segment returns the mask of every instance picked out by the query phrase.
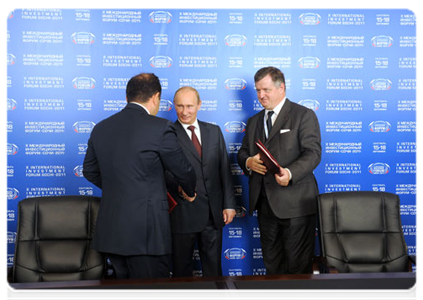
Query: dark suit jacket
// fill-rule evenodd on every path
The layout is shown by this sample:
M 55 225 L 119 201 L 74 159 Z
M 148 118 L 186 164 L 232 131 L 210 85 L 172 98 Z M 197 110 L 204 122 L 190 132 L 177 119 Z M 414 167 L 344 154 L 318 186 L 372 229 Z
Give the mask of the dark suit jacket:
M 177 233 L 192 233 L 204 230 L 209 219 L 209 203 L 215 226 L 219 229 L 224 226 L 222 210 L 230 208 L 235 209 L 235 203 L 234 188 L 232 182 L 232 177 L 229 165 L 225 142 L 221 131 L 218 126 L 208 123 L 198 121 L 201 133 L 202 153 L 202 160 L 199 156 L 191 140 L 180 122 L 176 120 L 175 125 L 178 139 L 185 154 L 195 170 L 197 178 L 197 197 L 193 202 L 189 202 L 179 197 L 176 182 L 171 178 L 167 178 L 169 191 L 178 203 L 174 210 L 171 213 L 171 220 L 172 232 Z
M 281 166 L 290 170 L 292 174 L 292 179 L 287 187 L 278 185 L 273 175 L 268 172 L 264 176 L 252 171 L 249 180 L 249 194 L 250 202 L 249 207 L 250 215 L 254 211 L 260 194 L 260 190 L 263 182 L 270 206 L 278 218 L 290 218 L 308 215 L 316 213 L 316 197 L 318 193 L 317 184 L 313 172 L 320 162 L 321 158 L 321 141 L 319 125 L 316 115 L 312 110 L 292 102 L 287 99 L 273 126 L 268 139 L 264 142 L 265 138 L 263 121 L 265 110 L 259 112 L 248 120 L 241 148 L 238 153 L 238 162 L 245 174 L 249 174 L 245 164 L 248 157 L 255 155 L 259 152 L 254 142 L 260 139 L 272 154 Z M 284 133 L 280 131 L 290 129 Z
M 102 252 L 124 255 L 163 255 L 171 253 L 171 236 L 165 178 L 165 169 L 170 171 L 188 194 L 193 196 L 195 188 L 195 173 L 182 151 L 177 139 L 173 124 L 167 120 L 149 115 L 143 108 L 136 104 L 130 103 L 120 112 L 98 123 L 93 130 L 90 137 L 83 167 L 83 173 L 86 179 L 102 189 L 102 196 L 92 248 Z

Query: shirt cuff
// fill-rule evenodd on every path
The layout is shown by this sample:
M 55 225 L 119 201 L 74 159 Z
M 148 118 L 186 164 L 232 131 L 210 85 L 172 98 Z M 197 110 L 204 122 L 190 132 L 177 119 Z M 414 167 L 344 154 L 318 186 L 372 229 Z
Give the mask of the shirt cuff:
M 293 179 L 292 178 L 292 174 L 291 171 L 287 168 L 284 169 L 287 170 L 289 174 L 289 180 Z
M 249 167 L 248 169 L 247 163 L 250 158 L 251 160 L 251 157 L 248 157 L 246 161 L 245 166 L 246 169 L 249 173 L 251 176 L 252 171 Z

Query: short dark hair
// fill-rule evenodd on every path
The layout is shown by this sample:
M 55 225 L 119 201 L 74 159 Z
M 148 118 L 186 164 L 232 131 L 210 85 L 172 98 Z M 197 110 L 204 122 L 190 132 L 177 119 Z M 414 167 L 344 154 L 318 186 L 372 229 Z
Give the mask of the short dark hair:
M 143 103 L 147 102 L 150 98 L 158 92 L 161 94 L 162 89 L 159 78 L 155 74 L 151 73 L 142 73 L 133 77 L 128 81 L 126 89 L 126 94 L 127 102 L 136 102 Z
M 283 73 L 278 68 L 272 67 L 265 67 L 260 69 L 255 73 L 254 80 L 256 83 L 268 75 L 270 75 L 274 84 L 276 85 L 280 85 L 281 83 L 285 84 L 285 78 Z

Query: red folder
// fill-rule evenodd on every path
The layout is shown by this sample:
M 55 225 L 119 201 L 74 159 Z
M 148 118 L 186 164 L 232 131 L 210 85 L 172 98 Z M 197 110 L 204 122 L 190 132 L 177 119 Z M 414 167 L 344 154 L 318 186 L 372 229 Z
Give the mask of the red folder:
M 171 193 L 167 192 L 167 198 L 169 206 L 169 210 L 168 211 L 169 213 L 176 207 L 177 203 L 174 199 L 170 194 Z
M 280 172 L 280 166 L 276 160 L 269 151 L 259 139 L 256 143 L 255 141 L 256 146 L 258 147 L 260 158 L 271 174 L 279 174 Z

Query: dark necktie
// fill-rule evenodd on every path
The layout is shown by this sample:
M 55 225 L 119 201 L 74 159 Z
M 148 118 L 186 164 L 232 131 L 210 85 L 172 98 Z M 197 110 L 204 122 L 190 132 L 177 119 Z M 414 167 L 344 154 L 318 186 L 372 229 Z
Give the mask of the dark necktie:
M 192 125 L 187 128 L 192 132 L 192 138 L 191 138 L 194 145 L 194 146 L 199 154 L 200 158 L 202 155 L 202 149 L 197 136 L 196 135 L 194 129 L 195 131 L 195 127 Z
M 268 131 L 267 139 L 270 135 L 270 134 L 272 127 L 272 122 L 271 118 L 274 113 L 274 111 L 268 111 L 267 115 L 267 119 L 266 123 Z

